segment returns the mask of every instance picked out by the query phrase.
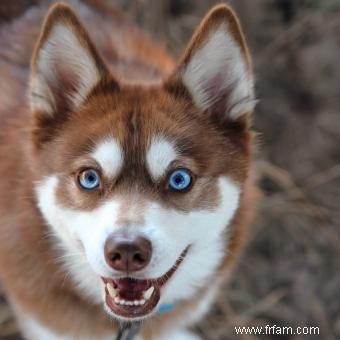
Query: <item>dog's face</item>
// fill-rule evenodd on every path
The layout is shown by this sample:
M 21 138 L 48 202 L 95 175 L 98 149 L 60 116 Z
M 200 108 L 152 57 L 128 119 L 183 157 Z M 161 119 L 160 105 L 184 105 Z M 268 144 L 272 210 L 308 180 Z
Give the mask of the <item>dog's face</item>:
M 39 207 L 60 249 L 63 265 L 82 292 L 96 303 L 103 303 L 108 314 L 121 319 L 140 319 L 152 315 L 163 304 L 175 304 L 193 297 L 200 288 L 208 285 L 227 253 L 228 226 L 238 207 L 249 164 L 249 138 L 248 116 L 253 106 L 253 87 L 247 52 L 238 24 L 230 9 L 221 5 L 210 13 L 196 32 L 180 64 L 173 74 L 160 85 L 148 86 L 123 86 L 110 74 L 81 25 L 70 9 L 63 5 L 58 5 L 49 12 L 33 58 L 30 90 L 32 110 L 34 114 L 33 140 L 36 158 L 36 192 Z

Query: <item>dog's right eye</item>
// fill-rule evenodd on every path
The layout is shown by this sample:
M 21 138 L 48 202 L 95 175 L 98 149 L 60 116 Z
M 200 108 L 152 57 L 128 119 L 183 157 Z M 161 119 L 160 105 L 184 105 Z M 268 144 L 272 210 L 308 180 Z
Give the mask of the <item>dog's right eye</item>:
M 168 184 L 169 188 L 176 191 L 183 191 L 189 188 L 192 183 L 192 177 L 189 170 L 188 169 L 180 168 L 182 169 L 177 169 L 172 172 L 169 177 Z
M 100 184 L 100 179 L 99 175 L 97 171 L 93 169 L 89 169 L 82 171 L 78 176 L 78 182 L 81 188 L 88 190 L 92 190 L 98 188 Z

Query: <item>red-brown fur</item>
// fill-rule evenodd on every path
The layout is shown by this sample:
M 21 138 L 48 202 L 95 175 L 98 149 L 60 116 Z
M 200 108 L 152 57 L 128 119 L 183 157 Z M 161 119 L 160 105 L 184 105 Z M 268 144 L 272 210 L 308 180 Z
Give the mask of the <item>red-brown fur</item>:
M 242 203 L 233 220 L 230 233 L 231 241 L 227 255 L 220 269 L 222 276 L 232 266 L 246 238 L 247 227 L 252 219 L 257 197 L 253 179 L 250 175 L 253 150 L 253 138 L 250 129 L 250 118 L 248 114 L 236 122 L 222 121 L 217 116 L 214 122 L 200 115 L 193 106 L 190 96 L 180 82 L 176 72 L 161 88 L 157 85 L 176 68 L 173 60 L 162 49 L 155 45 L 137 29 L 131 26 L 113 9 L 107 9 L 100 1 L 88 1 L 91 19 L 85 22 L 96 47 L 89 43 L 86 33 L 71 20 L 81 38 L 95 54 L 99 65 L 103 65 L 95 49 L 97 47 L 115 78 L 108 76 L 103 67 L 103 79 L 80 112 L 69 122 L 53 120 L 38 112 L 32 115 L 25 100 L 28 77 L 28 63 L 38 36 L 41 20 L 47 9 L 43 5 L 33 8 L 30 16 L 15 19 L 8 27 L 2 28 L 0 39 L 1 50 L 0 119 L 0 188 L 0 277 L 10 301 L 17 302 L 45 324 L 60 333 L 72 331 L 81 336 L 90 336 L 96 338 L 117 326 L 103 313 L 101 307 L 92 305 L 76 292 L 73 286 L 54 259 L 53 240 L 47 236 L 46 227 L 37 208 L 33 190 L 34 181 L 54 171 L 70 173 L 80 151 L 76 146 L 91 147 L 90 141 L 109 130 L 132 150 L 136 156 L 153 131 L 164 130 L 191 146 L 188 150 L 187 162 L 193 162 L 198 173 L 214 175 L 224 173 L 243 185 Z M 222 20 L 228 20 L 235 38 L 241 45 L 246 58 L 250 59 L 238 22 L 230 9 L 223 7 L 199 27 L 178 68 L 182 67 L 208 31 Z M 216 197 L 213 184 L 203 183 L 210 191 L 204 189 L 182 200 L 178 197 L 167 197 L 165 202 L 180 209 L 189 210 L 202 204 L 216 205 Z M 181 305 L 173 312 L 155 316 L 157 321 L 151 323 L 152 327 L 145 327 L 144 334 L 148 339 L 154 338 L 164 325 L 190 312 L 190 308 L 195 308 L 196 303 L 192 300 Z M 132 184 L 135 172 L 144 173 L 142 168 L 131 169 L 131 177 L 127 177 L 116 190 L 124 191 L 124 187 Z M 129 129 L 120 128 L 136 117 L 129 116 L 132 106 L 138 111 L 137 124 Z M 192 129 L 190 138 L 175 122 L 183 117 L 183 108 L 187 109 L 184 117 L 185 125 Z M 92 209 L 99 201 L 93 197 L 82 201 L 82 209 Z M 61 191 L 57 194 L 66 205 L 74 204 L 69 192 Z M 136 130 L 144 132 L 137 136 L 137 143 L 128 143 Z M 48 33 L 50 21 L 37 45 L 38 49 Z M 62 154 L 67 147 L 69 158 L 59 158 L 54 155 Z M 105 114 L 113 107 L 117 108 L 114 115 Z M 151 188 L 145 195 L 157 195 Z M 233 159 L 226 162 L 227 154 L 233 154 Z M 58 144 L 54 138 L 54 133 L 59 135 Z M 12 48 L 16 44 L 20 45 L 19 51 Z M 212 149 L 216 157 L 208 157 Z M 114 92 L 119 82 L 119 94 Z M 146 84 L 155 84 L 150 87 L 142 87 Z

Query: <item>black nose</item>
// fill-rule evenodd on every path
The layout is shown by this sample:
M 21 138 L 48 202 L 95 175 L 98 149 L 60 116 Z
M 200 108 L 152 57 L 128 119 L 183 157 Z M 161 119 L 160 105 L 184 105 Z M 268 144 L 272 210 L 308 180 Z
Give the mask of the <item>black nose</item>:
M 105 259 L 109 266 L 118 271 L 131 272 L 140 270 L 144 268 L 149 264 L 152 254 L 152 249 L 151 242 L 145 238 L 140 236 L 133 238 L 133 239 L 125 237 L 121 235 L 113 235 L 106 240 L 105 247 Z

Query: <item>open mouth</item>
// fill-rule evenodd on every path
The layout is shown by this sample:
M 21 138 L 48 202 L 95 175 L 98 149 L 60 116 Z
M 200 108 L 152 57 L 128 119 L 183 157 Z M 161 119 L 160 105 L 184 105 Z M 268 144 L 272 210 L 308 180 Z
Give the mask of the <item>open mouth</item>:
M 107 305 L 113 313 L 125 318 L 136 318 L 144 316 L 151 313 L 157 305 L 160 299 L 161 293 L 161 289 L 172 276 L 175 272 L 187 254 L 188 246 L 179 257 L 174 265 L 162 276 L 156 279 L 147 279 L 143 280 L 131 278 L 129 277 L 117 279 L 107 278 L 102 278 L 105 284 L 105 299 Z

